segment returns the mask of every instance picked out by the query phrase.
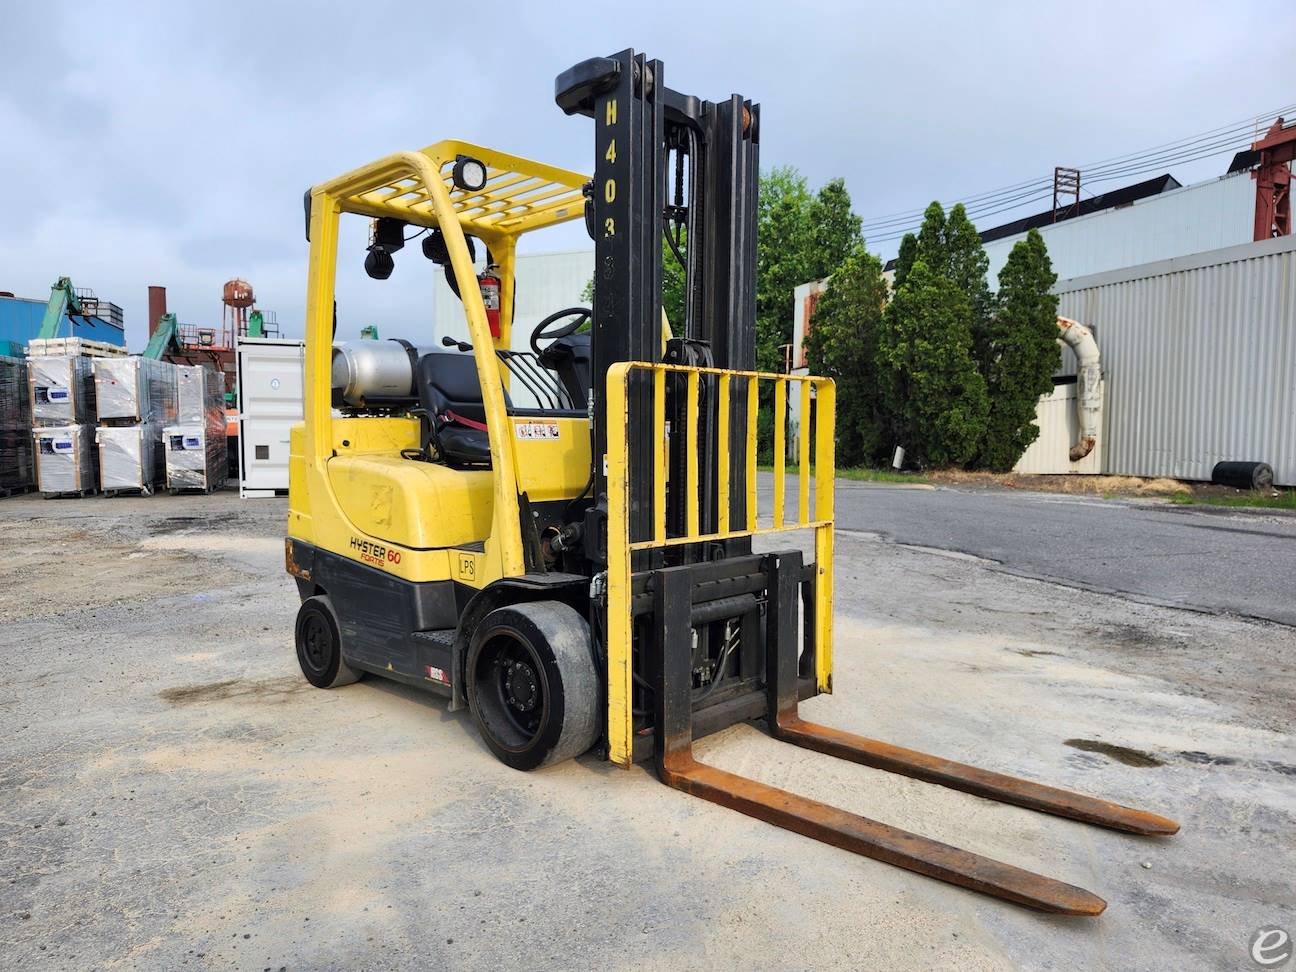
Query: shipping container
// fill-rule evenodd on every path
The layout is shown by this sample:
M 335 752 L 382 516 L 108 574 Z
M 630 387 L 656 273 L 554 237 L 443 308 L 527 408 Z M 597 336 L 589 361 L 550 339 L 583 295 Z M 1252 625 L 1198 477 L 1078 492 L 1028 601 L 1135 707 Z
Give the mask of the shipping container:
M 287 491 L 291 427 L 304 421 L 304 346 L 301 340 L 240 338 L 237 343 L 237 365 L 239 408 L 239 459 L 240 495 L 244 498 L 275 495 Z
M 1106 388 L 1102 425 L 1103 471 L 1109 474 L 1209 481 L 1216 462 L 1230 460 L 1269 462 L 1277 483 L 1296 487 L 1296 236 L 1286 236 L 1059 282 L 1059 314 L 1089 326 L 1097 336 Z M 1064 350 L 1063 373 L 1074 373 L 1074 355 Z

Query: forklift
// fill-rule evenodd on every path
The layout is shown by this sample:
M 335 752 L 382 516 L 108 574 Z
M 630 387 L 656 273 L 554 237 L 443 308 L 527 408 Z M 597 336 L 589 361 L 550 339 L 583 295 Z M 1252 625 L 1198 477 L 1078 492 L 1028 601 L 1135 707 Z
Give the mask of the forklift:
M 508 766 L 527 771 L 591 751 L 623 767 L 650 760 L 663 783 L 857 854 L 1046 912 L 1097 916 L 1106 902 L 1087 891 L 708 766 L 693 756 L 692 740 L 741 722 L 762 722 L 772 736 L 795 745 L 999 801 L 1139 835 L 1173 835 L 1179 825 L 1163 817 L 867 739 L 801 719 L 798 703 L 832 689 L 834 387 L 829 379 L 755 371 L 755 312 L 759 105 L 738 95 L 713 103 L 667 88 L 662 63 L 629 50 L 580 62 L 555 80 L 557 107 L 594 123 L 593 177 L 456 140 L 391 155 L 310 189 L 304 198 L 309 255 L 304 423 L 292 430 L 286 564 L 302 596 L 295 639 L 301 669 L 311 685 L 333 689 L 371 673 L 441 694 L 452 711 L 467 706 L 488 749 Z M 462 302 L 466 332 L 426 348 L 404 339 L 337 342 L 334 290 L 340 216 L 345 213 L 372 220 L 365 271 L 387 280 L 400 251 L 414 239 Z M 513 347 L 516 242 L 523 234 L 582 219 L 595 247 L 592 306 L 557 309 L 534 327 L 523 351 Z M 662 307 L 662 260 L 678 260 L 686 284 L 682 320 L 667 320 Z M 771 436 L 775 467 L 771 508 L 758 501 L 757 459 L 762 433 Z M 783 457 L 794 449 L 800 464 L 790 477 Z

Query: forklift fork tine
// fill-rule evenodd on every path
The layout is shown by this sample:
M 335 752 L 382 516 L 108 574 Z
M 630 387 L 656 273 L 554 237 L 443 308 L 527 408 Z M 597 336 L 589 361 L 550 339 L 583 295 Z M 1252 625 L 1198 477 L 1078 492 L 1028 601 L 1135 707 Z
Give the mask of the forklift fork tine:
M 677 750 L 658 761 L 659 777 L 672 787 L 786 829 L 857 854 L 1040 911 L 1075 916 L 1097 916 L 1106 908 L 1106 902 L 1088 891 L 909 832 L 696 761 L 690 748 Z
M 1162 816 L 907 749 L 803 720 L 798 713 L 797 664 L 794 650 L 797 634 L 797 586 L 801 572 L 801 554 L 794 550 L 769 557 L 770 593 L 767 621 L 767 644 L 773 646 L 767 658 L 767 722 L 774 738 L 847 760 L 998 801 L 1138 835 L 1173 835 L 1180 825 Z
M 771 728 L 776 739 L 857 763 L 962 791 L 985 798 L 1112 829 L 1147 836 L 1167 836 L 1177 833 L 1180 824 L 1163 816 L 1065 790 L 960 763 L 802 720 L 795 711 L 779 713 Z
M 691 666 L 689 630 L 690 566 L 676 566 L 654 571 L 654 636 L 662 650 L 651 655 L 656 665 L 654 755 L 659 778 L 671 787 L 837 847 L 963 887 L 1046 912 L 1082 916 L 1100 915 L 1106 903 L 1088 891 L 1005 864 L 746 778 L 698 762 L 692 753 Z M 785 647 L 767 654 L 769 702 L 773 713 L 795 704 L 796 656 L 790 650 L 801 555 L 795 551 L 767 558 L 770 592 L 767 622 L 771 644 Z

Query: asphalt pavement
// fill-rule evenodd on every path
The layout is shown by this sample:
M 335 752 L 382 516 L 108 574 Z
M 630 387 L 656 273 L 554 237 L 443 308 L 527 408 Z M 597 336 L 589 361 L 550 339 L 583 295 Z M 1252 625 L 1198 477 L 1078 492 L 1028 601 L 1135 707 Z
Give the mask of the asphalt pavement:
M 836 515 L 837 529 L 876 535 L 890 542 L 960 553 L 995 562 L 990 566 L 1009 573 L 1178 608 L 1266 620 L 1296 626 L 1293 579 L 1296 575 L 1296 517 L 1143 501 L 1107 500 L 1086 496 L 952 488 L 912 489 L 878 484 L 838 482 Z

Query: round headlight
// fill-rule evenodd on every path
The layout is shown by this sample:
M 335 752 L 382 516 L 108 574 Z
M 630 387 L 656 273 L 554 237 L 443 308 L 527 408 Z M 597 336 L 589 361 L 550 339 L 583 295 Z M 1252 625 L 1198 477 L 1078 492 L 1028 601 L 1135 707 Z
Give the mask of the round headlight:
M 474 192 L 480 191 L 486 183 L 487 174 L 486 165 L 479 160 L 463 155 L 457 157 L 452 172 L 452 179 L 455 186 L 463 191 Z

